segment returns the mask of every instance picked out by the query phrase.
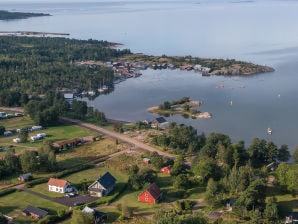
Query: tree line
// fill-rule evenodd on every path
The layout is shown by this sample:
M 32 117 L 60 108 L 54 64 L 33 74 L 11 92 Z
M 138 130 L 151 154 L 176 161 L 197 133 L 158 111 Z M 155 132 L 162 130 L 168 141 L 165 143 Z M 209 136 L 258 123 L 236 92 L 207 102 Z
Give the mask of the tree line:
M 113 73 L 111 69 L 101 66 L 76 66 L 75 61 L 94 60 L 106 61 L 115 57 L 119 57 L 130 53 L 128 49 L 121 50 L 110 48 L 113 44 L 106 41 L 88 40 L 80 40 L 54 37 L 28 37 L 6 36 L 0 36 L 0 76 L 1 80 L 0 85 L 0 105 L 5 106 L 23 106 L 26 102 L 27 96 L 37 96 L 41 94 L 45 94 L 49 91 L 56 91 L 65 88 L 78 91 L 89 90 L 96 90 L 103 82 L 111 84 L 113 80 Z

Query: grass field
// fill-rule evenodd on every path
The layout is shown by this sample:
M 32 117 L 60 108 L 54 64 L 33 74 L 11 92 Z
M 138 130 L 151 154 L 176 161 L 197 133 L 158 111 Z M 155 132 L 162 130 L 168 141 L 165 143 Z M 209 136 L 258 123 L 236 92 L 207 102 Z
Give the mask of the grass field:
M 54 202 L 46 200 L 36 196 L 29 194 L 25 192 L 16 192 L 11 194 L 1 197 L 0 204 L 0 210 L 2 213 L 7 215 L 11 217 L 16 217 L 15 221 L 18 222 L 25 223 L 23 222 L 30 223 L 34 221 L 34 220 L 30 218 L 22 216 L 21 214 L 24 209 L 29 205 L 35 206 L 45 210 L 49 212 L 49 214 L 56 214 L 56 211 L 62 209 L 66 209 L 68 208 L 64 206 Z

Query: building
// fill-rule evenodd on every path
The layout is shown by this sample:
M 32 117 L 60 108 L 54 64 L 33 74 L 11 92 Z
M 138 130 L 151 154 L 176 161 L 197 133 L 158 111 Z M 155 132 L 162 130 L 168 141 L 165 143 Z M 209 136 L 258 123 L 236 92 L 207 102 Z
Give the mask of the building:
M 33 179 L 33 177 L 31 173 L 25 173 L 27 174 L 23 174 L 18 177 L 18 180 L 21 182 L 25 182 Z
M 53 145 L 54 148 L 60 151 L 62 150 L 66 150 L 70 148 L 72 148 L 76 146 L 78 146 L 82 143 L 82 139 L 80 138 L 72 138 L 74 139 L 63 140 L 65 141 L 54 142 Z
M 81 211 L 86 214 L 93 215 L 94 219 L 94 222 L 97 223 L 103 223 L 107 221 L 108 217 L 108 215 L 106 213 L 98 211 L 87 206 L 85 206 L 85 208 Z
M 289 213 L 286 217 L 285 224 L 297 224 L 298 222 L 298 212 L 293 212 Z
M 149 165 L 151 162 L 152 161 L 148 158 L 143 158 L 143 163 L 147 165 Z
M 74 98 L 74 94 L 72 93 L 65 93 L 64 95 L 64 99 L 68 104 L 72 104 Z
M 169 122 L 163 117 L 157 117 L 159 118 L 155 118 L 151 123 L 151 127 L 153 128 L 157 128 L 164 129 L 168 128 L 169 124 Z
M 162 198 L 162 193 L 161 191 L 155 183 L 153 183 L 144 191 L 138 196 L 138 201 L 141 202 L 153 204 L 158 203 Z
M 31 216 L 33 218 L 40 219 L 44 217 L 48 214 L 48 212 L 39 208 L 29 205 L 25 210 L 23 210 L 22 214 L 25 216 Z
M 100 177 L 95 181 L 88 187 L 88 190 L 91 196 L 99 197 L 103 197 L 107 195 L 113 190 L 115 186 L 116 180 L 109 172 L 107 172 L 102 176 Z
M 168 165 L 168 166 L 162 168 L 161 171 L 162 173 L 166 174 L 170 174 L 170 170 L 172 169 L 172 165 Z
M 73 192 L 74 190 L 73 188 L 69 182 L 65 180 L 53 178 L 50 178 L 48 182 L 48 190 L 54 192 L 62 193 Z

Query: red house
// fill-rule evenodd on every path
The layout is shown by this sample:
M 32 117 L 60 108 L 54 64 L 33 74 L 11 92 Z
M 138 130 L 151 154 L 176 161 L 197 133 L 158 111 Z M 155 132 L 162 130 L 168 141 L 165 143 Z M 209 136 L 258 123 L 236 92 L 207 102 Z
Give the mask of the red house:
M 163 167 L 161 170 L 162 173 L 166 174 L 170 174 L 170 169 L 171 171 L 172 167 L 170 164 L 169 166 Z
M 149 188 L 142 192 L 138 197 L 138 201 L 146 203 L 154 204 L 158 202 L 162 197 L 162 193 L 161 191 L 155 183 L 154 183 L 150 185 Z

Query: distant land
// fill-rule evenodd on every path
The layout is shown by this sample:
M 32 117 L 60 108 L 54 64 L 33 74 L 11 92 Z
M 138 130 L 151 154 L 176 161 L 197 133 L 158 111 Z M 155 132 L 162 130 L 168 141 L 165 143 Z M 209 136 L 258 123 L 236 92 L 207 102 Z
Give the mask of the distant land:
M 26 19 L 32 17 L 48 16 L 52 16 L 49 14 L 39 13 L 35 13 L 19 12 L 11 12 L 3 10 L 0 10 L 0 20 L 7 20 L 22 19 Z

